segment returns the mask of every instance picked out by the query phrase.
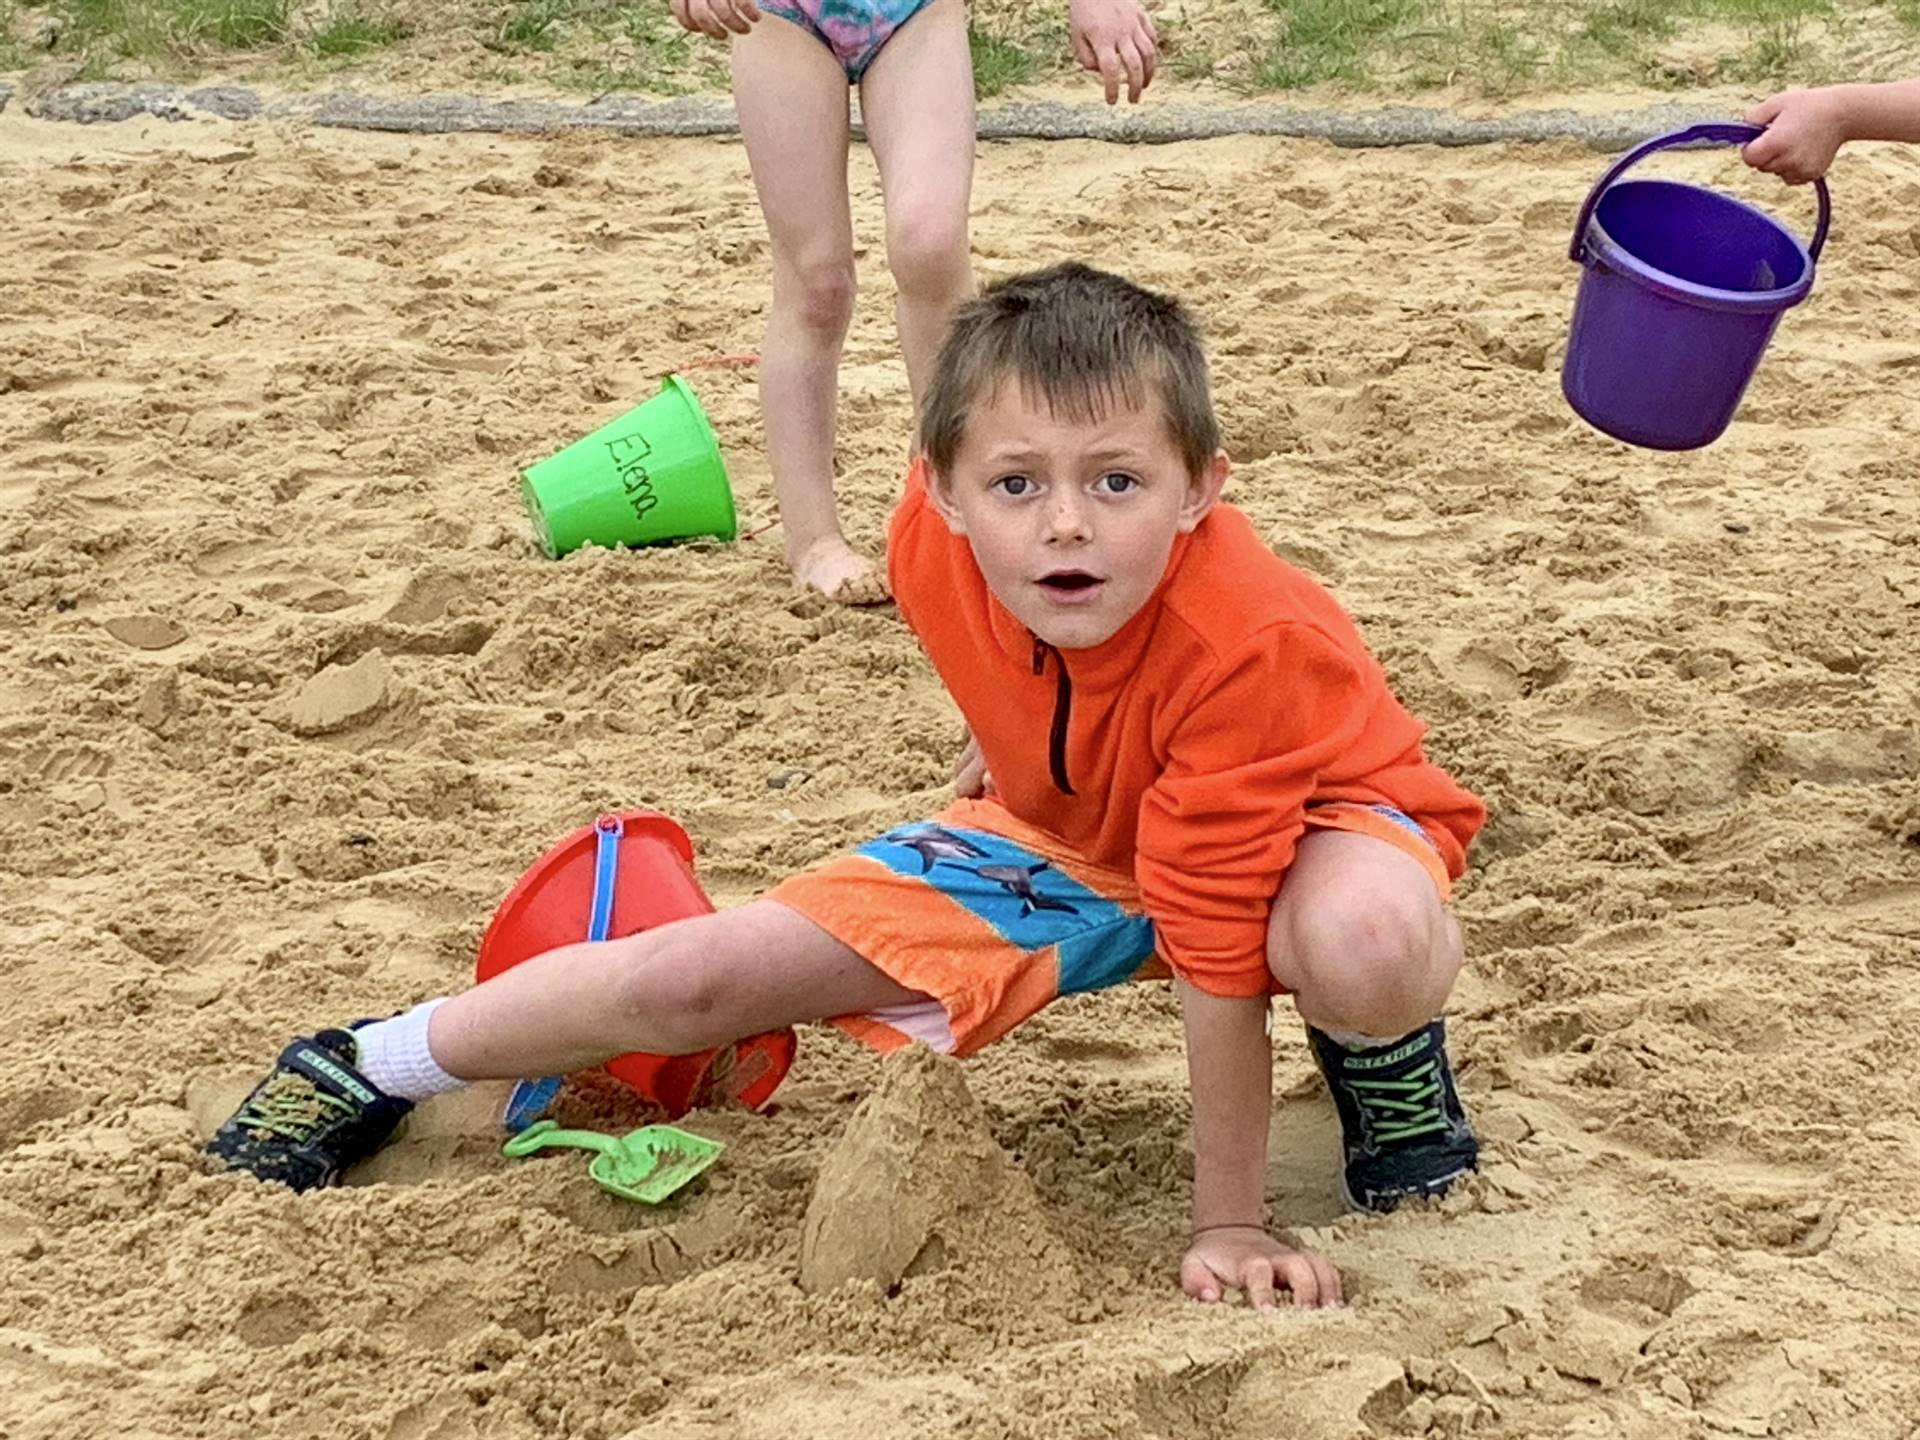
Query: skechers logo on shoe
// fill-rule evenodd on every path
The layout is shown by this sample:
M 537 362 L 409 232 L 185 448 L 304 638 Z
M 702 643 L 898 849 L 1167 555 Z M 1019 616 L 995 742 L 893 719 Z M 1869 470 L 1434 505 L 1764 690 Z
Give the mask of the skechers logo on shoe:
M 1374 1070 L 1391 1066 L 1424 1051 L 1430 1045 L 1430 1036 L 1422 1034 L 1384 1054 L 1376 1056 L 1361 1056 L 1349 1054 L 1343 1057 L 1342 1068 L 1349 1070 Z
M 311 1049 L 302 1049 L 298 1054 L 298 1058 L 332 1080 L 345 1091 L 363 1104 L 370 1105 L 376 1103 L 379 1097 L 374 1091 L 360 1082 L 341 1066 L 318 1051 Z

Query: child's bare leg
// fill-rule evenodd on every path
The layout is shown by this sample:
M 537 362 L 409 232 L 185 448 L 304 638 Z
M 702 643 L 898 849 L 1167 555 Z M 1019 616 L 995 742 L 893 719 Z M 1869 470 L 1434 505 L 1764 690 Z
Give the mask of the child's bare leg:
M 1269 966 L 1292 992 L 1342 1123 L 1344 1193 L 1355 1208 L 1389 1211 L 1407 1197 L 1441 1195 L 1477 1163 L 1478 1145 L 1459 1098 L 1439 1017 L 1462 961 L 1461 934 L 1422 863 L 1381 838 L 1334 830 L 1315 830 L 1305 836 L 1276 901 L 1269 931 Z
M 855 278 L 846 169 L 849 131 L 846 76 L 830 51 L 797 26 L 770 16 L 732 44 L 732 73 L 736 107 L 772 249 L 774 289 L 758 368 L 767 450 L 789 565 L 800 583 L 848 603 L 869 603 L 887 598 L 872 565 L 850 548 L 839 526 L 833 486 L 838 365 L 854 302 Z
M 326 1029 L 294 1039 L 273 1069 L 209 1140 L 208 1149 L 223 1165 L 304 1190 L 333 1183 L 385 1143 L 414 1104 L 474 1080 L 566 1073 L 633 1051 L 686 1054 L 792 1023 L 908 1003 L 925 998 L 896 984 L 811 922 L 776 902 L 763 901 L 732 911 L 692 918 L 618 941 L 572 945 L 544 953 L 454 998 L 429 1001 L 401 1015 L 344 1030 Z
M 867 70 L 861 84 L 862 116 L 882 179 L 887 221 L 887 254 L 897 289 L 896 319 L 916 413 L 953 308 L 972 294 L 968 220 L 975 144 L 975 109 L 972 72 L 963 0 L 935 0 L 892 37 Z
M 775 902 L 760 901 L 739 908 L 684 920 L 617 941 L 572 945 L 537 956 L 447 1001 L 432 1014 L 427 1040 L 435 1062 L 454 1077 L 471 1080 L 574 1072 L 630 1051 L 682 1055 L 786 1025 L 869 1011 L 925 997 L 900 986 L 811 921 Z
M 1446 909 L 1422 865 L 1393 846 L 1370 836 L 1334 830 L 1310 830 L 1302 839 L 1273 910 L 1268 947 L 1269 965 L 1276 978 L 1292 992 L 1298 1011 L 1309 1024 L 1335 1034 L 1395 1039 L 1425 1025 L 1441 1013 L 1462 962 L 1463 949 L 1459 926 Z

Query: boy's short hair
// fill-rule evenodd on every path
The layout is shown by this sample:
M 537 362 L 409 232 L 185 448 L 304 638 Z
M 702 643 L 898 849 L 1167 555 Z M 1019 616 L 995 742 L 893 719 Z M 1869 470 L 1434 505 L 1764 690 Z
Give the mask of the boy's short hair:
M 1211 402 L 1207 361 L 1195 321 L 1176 298 L 1150 292 L 1120 277 L 1075 261 L 1001 280 L 956 311 L 936 360 L 921 418 L 921 447 L 936 472 L 952 467 L 973 404 L 1011 376 L 1028 396 L 1075 420 L 1094 420 L 1120 402 L 1137 407 L 1155 395 L 1163 405 L 1167 426 L 1191 476 L 1200 474 L 1220 446 L 1220 430 Z

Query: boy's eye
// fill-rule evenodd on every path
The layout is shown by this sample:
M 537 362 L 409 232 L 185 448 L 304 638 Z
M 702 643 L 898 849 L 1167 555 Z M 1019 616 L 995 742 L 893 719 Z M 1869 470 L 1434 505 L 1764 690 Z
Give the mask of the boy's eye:
M 1026 477 L 1021 475 L 1003 476 L 995 481 L 995 485 L 1011 496 L 1020 496 L 1031 492 L 1032 482 Z
M 1138 485 L 1138 479 L 1123 472 L 1109 472 L 1101 477 L 1096 485 L 1111 494 L 1121 494 Z

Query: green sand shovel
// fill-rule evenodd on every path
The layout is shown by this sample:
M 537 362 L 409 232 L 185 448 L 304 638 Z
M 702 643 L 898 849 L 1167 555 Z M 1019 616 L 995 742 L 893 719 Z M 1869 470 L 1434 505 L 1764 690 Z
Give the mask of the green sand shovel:
M 506 1156 L 519 1159 L 547 1146 L 568 1146 L 598 1151 L 590 1165 L 589 1176 L 605 1190 L 627 1199 L 652 1204 L 664 1201 L 709 1167 L 723 1150 L 723 1145 L 669 1125 L 645 1126 L 621 1138 L 592 1131 L 562 1129 L 552 1120 L 541 1120 L 516 1135 L 502 1147 Z

